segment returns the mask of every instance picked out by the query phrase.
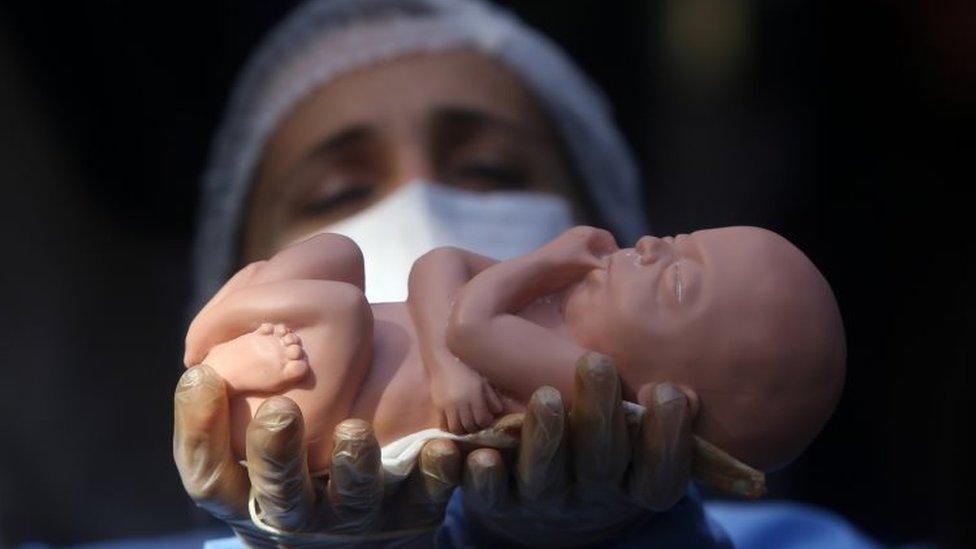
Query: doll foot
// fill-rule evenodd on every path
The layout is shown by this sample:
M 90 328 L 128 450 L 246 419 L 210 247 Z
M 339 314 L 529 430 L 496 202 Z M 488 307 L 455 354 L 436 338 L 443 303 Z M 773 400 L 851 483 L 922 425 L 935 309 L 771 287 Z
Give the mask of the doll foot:
M 238 392 L 278 392 L 303 378 L 309 370 L 308 360 L 298 336 L 284 325 L 265 323 L 253 332 L 214 347 L 204 361 L 216 369 L 218 373 L 225 379 L 232 390 Z
M 281 373 L 284 381 L 296 381 L 304 377 L 309 367 L 306 354 L 297 335 L 282 324 L 276 324 L 264 323 L 257 330 L 262 335 L 272 335 L 277 338 L 283 350 L 282 368 Z

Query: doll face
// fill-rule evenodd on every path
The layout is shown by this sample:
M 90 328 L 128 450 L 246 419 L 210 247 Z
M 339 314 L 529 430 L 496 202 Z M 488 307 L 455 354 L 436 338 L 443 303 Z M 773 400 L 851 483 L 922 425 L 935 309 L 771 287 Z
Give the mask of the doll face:
M 602 268 L 594 270 L 572 290 L 567 305 L 567 317 L 583 345 L 619 357 L 621 348 L 629 355 L 640 355 L 642 363 L 695 364 L 700 367 L 723 359 L 713 355 L 736 352 L 732 341 L 755 341 L 771 331 L 767 324 L 782 318 L 789 296 L 788 277 L 778 276 L 798 267 L 790 264 L 806 260 L 800 253 L 782 253 L 790 244 L 774 233 L 752 227 L 729 227 L 664 237 L 644 236 L 631 248 L 624 248 L 605 257 Z
M 623 382 L 623 397 L 631 400 L 640 384 L 669 380 L 695 390 L 702 403 L 695 431 L 754 466 L 766 469 L 782 466 L 798 454 L 813 437 L 834 408 L 843 383 L 845 350 L 842 322 L 830 287 L 809 259 L 785 239 L 769 231 L 748 227 L 728 227 L 663 238 L 643 237 L 632 247 L 604 256 L 602 265 L 571 289 L 565 304 L 565 319 L 580 345 L 614 357 Z

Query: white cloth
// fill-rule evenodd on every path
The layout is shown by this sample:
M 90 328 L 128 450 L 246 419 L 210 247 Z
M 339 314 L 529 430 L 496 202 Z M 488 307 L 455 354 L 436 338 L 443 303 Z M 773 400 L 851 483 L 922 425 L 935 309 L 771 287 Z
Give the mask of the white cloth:
M 510 448 L 518 445 L 518 440 L 507 434 L 490 428 L 475 433 L 464 435 L 457 435 L 435 428 L 431 428 L 414 433 L 401 438 L 382 447 L 381 452 L 384 474 L 384 478 L 387 483 L 397 483 L 404 479 L 413 468 L 425 443 L 431 440 L 443 438 L 485 447 L 504 448 Z M 645 407 L 625 400 L 622 404 L 629 424 L 639 422 L 645 411 Z
M 436 439 L 446 439 L 473 444 L 479 446 L 498 448 L 507 448 L 514 447 L 518 441 L 507 434 L 497 431 L 487 430 L 465 435 L 458 435 L 435 428 L 431 428 L 408 435 L 382 447 L 381 452 L 384 471 L 384 479 L 387 484 L 394 484 L 400 482 L 411 472 L 417 461 L 425 442 Z

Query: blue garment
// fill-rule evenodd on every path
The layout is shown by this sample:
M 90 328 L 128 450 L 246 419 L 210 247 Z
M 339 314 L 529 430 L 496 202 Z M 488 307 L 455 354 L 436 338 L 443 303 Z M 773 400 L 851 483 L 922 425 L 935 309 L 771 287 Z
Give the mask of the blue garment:
M 787 502 L 707 502 L 703 505 L 695 492 L 691 491 L 684 499 L 666 513 L 650 514 L 644 521 L 633 528 L 625 538 L 603 546 L 620 548 L 641 547 L 671 548 L 692 547 L 734 547 L 755 549 L 776 548 L 802 549 L 825 547 L 841 549 L 874 548 L 880 546 L 837 514 L 809 505 Z M 444 523 L 437 533 L 438 545 L 447 548 L 498 546 L 494 540 L 487 539 L 465 520 L 460 503 L 460 493 L 456 492 L 448 507 Z M 208 549 L 239 549 L 243 547 L 234 537 L 209 541 L 204 547 Z
M 706 515 L 696 491 L 692 489 L 681 501 L 665 513 L 650 514 L 634 527 L 620 540 L 600 545 L 604 547 L 626 548 L 630 547 L 713 548 L 731 549 L 733 545 L 721 526 Z M 505 545 L 473 526 L 464 516 L 461 504 L 460 490 L 456 490 L 448 506 L 444 522 L 437 534 L 437 546 L 451 549 L 471 547 L 504 547 Z
M 828 547 L 834 549 L 855 549 L 881 547 L 838 515 L 811 505 L 788 502 L 706 502 L 704 512 L 725 528 L 735 546 L 759 549 L 787 547 L 793 549 L 817 548 Z

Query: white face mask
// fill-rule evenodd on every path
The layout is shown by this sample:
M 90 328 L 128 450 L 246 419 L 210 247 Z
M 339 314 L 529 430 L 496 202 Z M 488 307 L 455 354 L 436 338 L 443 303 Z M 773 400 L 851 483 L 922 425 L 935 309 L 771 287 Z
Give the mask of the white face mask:
M 313 233 L 335 232 L 352 238 L 363 251 L 365 263 L 365 292 L 369 302 L 403 301 L 407 298 L 408 276 L 414 261 L 429 250 L 441 246 L 455 246 L 498 259 L 507 259 L 525 253 L 542 245 L 574 224 L 569 204 L 564 198 L 548 193 L 519 191 L 473 192 L 417 180 L 408 183 L 381 201 L 350 217 L 323 227 Z

